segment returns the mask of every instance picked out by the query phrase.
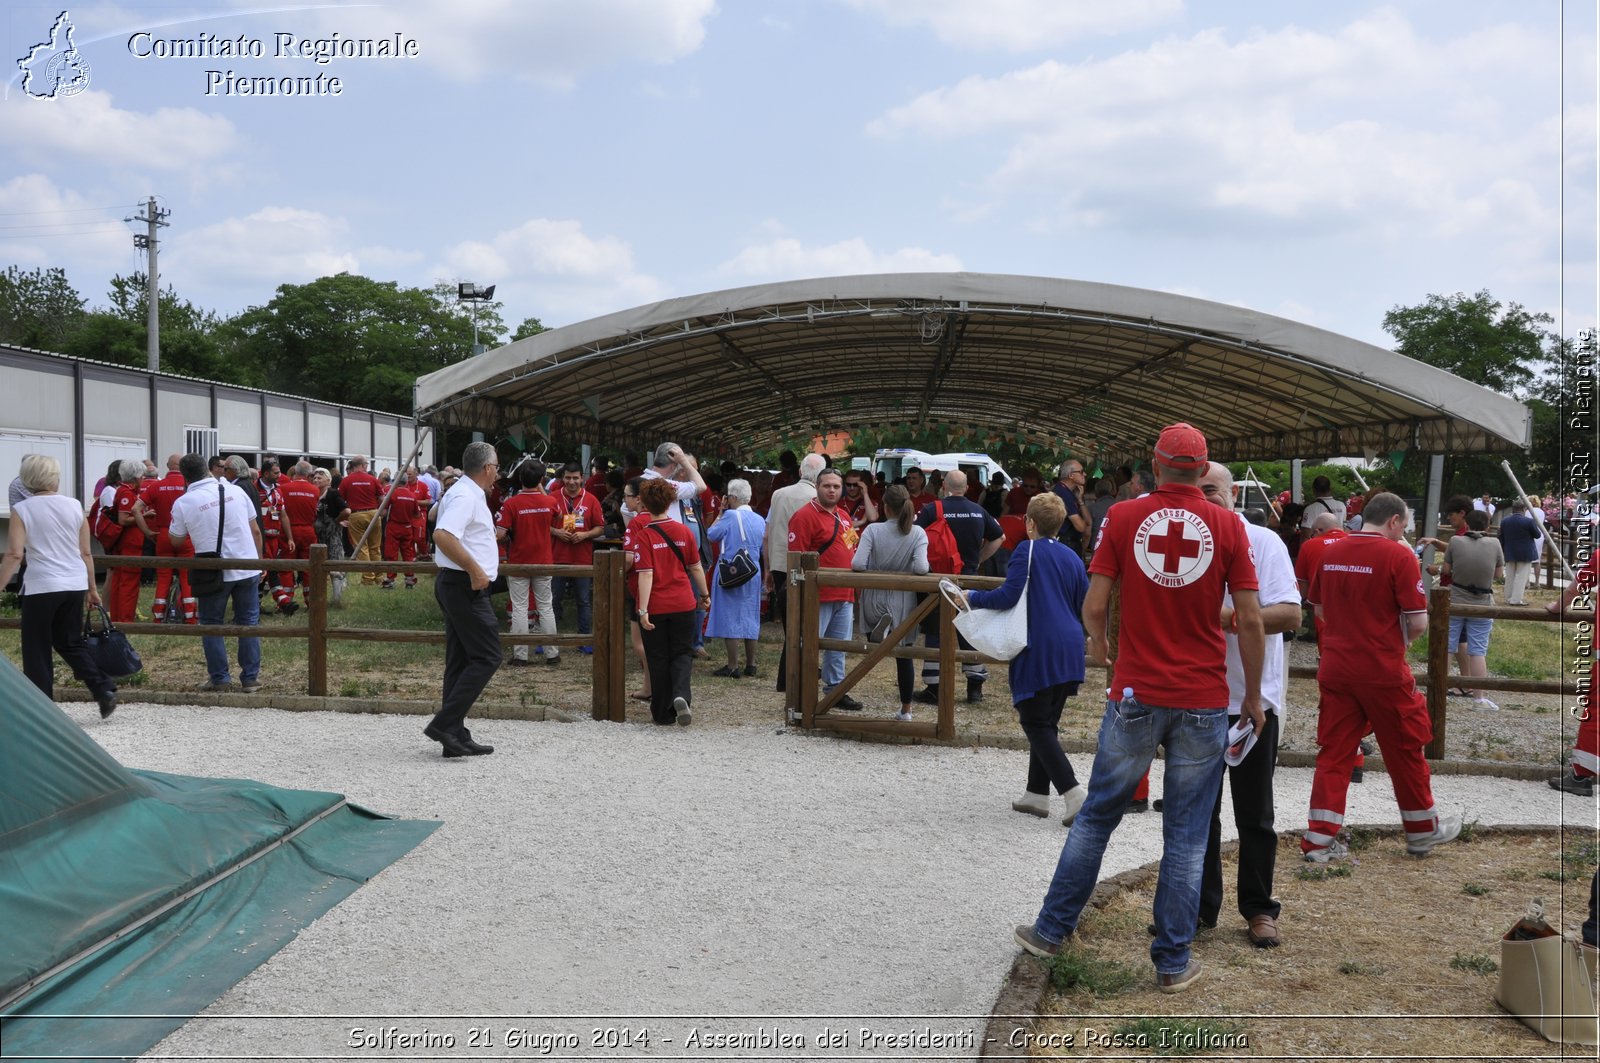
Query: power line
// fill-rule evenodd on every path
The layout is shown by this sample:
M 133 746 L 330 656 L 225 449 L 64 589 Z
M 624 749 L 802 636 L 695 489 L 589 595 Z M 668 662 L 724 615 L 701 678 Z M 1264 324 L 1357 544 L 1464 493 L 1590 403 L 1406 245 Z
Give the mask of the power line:
M 108 206 L 76 208 L 64 208 L 52 210 L 12 211 L 0 211 L 0 216 L 28 216 L 50 214 L 82 213 L 96 211 L 116 211 L 126 209 L 123 205 L 110 205 Z

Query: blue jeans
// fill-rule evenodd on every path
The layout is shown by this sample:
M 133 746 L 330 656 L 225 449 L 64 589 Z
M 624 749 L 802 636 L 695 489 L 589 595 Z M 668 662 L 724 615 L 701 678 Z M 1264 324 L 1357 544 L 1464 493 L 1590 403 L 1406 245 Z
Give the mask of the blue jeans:
M 213 595 L 199 597 L 198 604 L 198 620 L 203 625 L 223 624 L 227 603 L 232 602 L 232 623 L 242 626 L 257 626 L 259 619 L 258 579 L 249 578 L 225 583 L 223 590 Z M 204 636 L 201 641 L 211 684 L 228 685 L 231 680 L 226 644 L 222 637 Z M 261 661 L 260 639 L 253 637 L 239 637 L 238 646 L 241 684 L 249 684 L 258 680 Z
M 854 614 L 854 601 L 823 601 L 819 604 L 819 637 L 834 639 L 849 639 L 852 633 Z M 843 651 L 830 650 L 822 652 L 822 680 L 824 689 L 829 692 L 843 680 L 845 673 L 845 660 Z
M 552 613 L 558 619 L 570 588 L 576 599 L 576 623 L 578 633 L 588 634 L 592 632 L 592 577 L 554 576 L 551 583 Z
M 1158 746 L 1165 746 L 1163 851 L 1153 909 L 1157 933 L 1149 951 L 1158 974 L 1175 974 L 1186 970 L 1197 922 L 1203 866 L 1212 811 L 1221 781 L 1228 723 L 1226 709 L 1184 710 L 1150 706 L 1132 699 L 1107 704 L 1085 803 L 1072 826 L 1035 925 L 1036 932 L 1047 941 L 1061 943 L 1073 929 L 1098 880 L 1104 851 L 1140 779 L 1146 774 Z

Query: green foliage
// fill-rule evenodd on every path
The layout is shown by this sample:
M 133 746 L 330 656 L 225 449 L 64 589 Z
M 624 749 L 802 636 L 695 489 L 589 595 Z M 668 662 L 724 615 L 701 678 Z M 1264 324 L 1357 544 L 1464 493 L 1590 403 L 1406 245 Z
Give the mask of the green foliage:
M 1491 891 L 1488 887 L 1475 883 L 1465 883 L 1462 888 L 1462 892 L 1467 895 L 1477 897 L 1487 896 Z
M 1465 954 L 1457 953 L 1449 962 L 1449 966 L 1453 969 L 1473 972 L 1482 975 L 1492 974 L 1498 971 L 1498 964 L 1490 956 L 1483 954 Z
M 0 276 L 0 342 L 50 351 L 59 351 L 65 339 L 78 325 L 84 315 L 85 301 L 68 282 L 64 271 L 60 268 L 23 270 L 11 265 Z
M 1337 968 L 1340 974 L 1352 976 L 1380 977 L 1388 970 L 1381 965 L 1365 963 L 1349 960 L 1341 962 Z
M 1353 852 L 1367 851 L 1378 839 L 1378 831 L 1368 827 L 1357 827 L 1350 830 L 1348 836 L 1348 847 Z
M 1462 843 L 1471 843 L 1474 839 L 1481 823 L 1476 819 L 1464 822 L 1457 839 Z
M 538 317 L 528 317 L 521 322 L 511 336 L 511 341 L 520 340 L 547 330 Z
M 1408 307 L 1396 306 L 1383 317 L 1383 328 L 1396 338 L 1395 352 L 1443 369 L 1503 394 L 1511 394 L 1533 383 L 1536 369 L 1545 361 L 1544 345 L 1552 319 L 1547 313 L 1532 314 L 1515 302 L 1505 306 L 1484 289 L 1469 297 L 1462 293 L 1446 296 L 1431 293 L 1422 305 Z
M 1307 464 L 1302 467 L 1302 484 L 1305 498 L 1309 500 L 1313 496 L 1312 485 L 1316 477 L 1326 475 L 1331 482 L 1333 494 L 1342 500 L 1365 492 L 1351 467 L 1341 464 Z M 1255 479 L 1269 484 L 1269 493 L 1273 496 L 1291 488 L 1291 463 L 1287 461 L 1265 461 L 1261 462 L 1235 462 L 1228 465 L 1236 480 Z M 1363 470 L 1362 474 L 1372 485 L 1378 483 L 1373 474 Z M 1251 500 L 1260 503 L 1252 491 Z M 1246 475 L 1251 472 L 1255 473 L 1253 477 Z
M 1354 870 L 1347 864 L 1329 864 L 1323 865 L 1307 864 L 1298 871 L 1297 878 L 1303 881 L 1325 881 L 1330 879 L 1352 877 Z
M 1049 962 L 1050 985 L 1059 993 L 1080 989 L 1099 995 L 1112 995 L 1128 989 L 1138 981 L 1139 975 L 1132 967 L 1115 961 L 1103 960 L 1086 952 L 1070 947 L 1064 949 Z

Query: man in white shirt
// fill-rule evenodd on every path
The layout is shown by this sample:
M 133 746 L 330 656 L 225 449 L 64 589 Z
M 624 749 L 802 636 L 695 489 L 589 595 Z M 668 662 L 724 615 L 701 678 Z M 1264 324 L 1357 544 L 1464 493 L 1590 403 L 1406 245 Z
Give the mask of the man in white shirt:
M 262 538 L 252 502 L 241 488 L 225 479 L 213 479 L 202 456 L 191 453 L 181 457 L 178 468 L 188 486 L 186 492 L 173 503 L 167 539 L 178 549 L 188 540 L 197 554 L 216 552 L 223 558 L 255 561 L 262 556 Z M 257 592 L 262 570 L 243 567 L 223 570 L 221 587 L 209 593 L 197 593 L 198 619 L 202 625 L 222 625 L 228 605 L 231 601 L 233 625 L 255 627 L 259 620 L 259 598 Z M 209 677 L 200 689 L 210 691 L 231 691 L 231 675 L 225 640 L 217 636 L 202 636 L 202 645 Z M 261 642 L 255 637 L 239 637 L 240 691 L 252 694 L 260 689 Z
M 817 498 L 816 479 L 827 464 L 827 459 L 821 454 L 811 453 L 799 462 L 799 481 L 772 493 L 768 510 L 766 538 L 767 565 L 763 575 L 764 590 L 772 595 L 772 609 L 786 632 L 787 628 L 788 537 L 790 520 L 796 512 Z M 786 657 L 787 641 L 786 636 L 777 672 L 776 691 L 784 691 L 786 687 Z
M 500 665 L 502 656 L 498 622 L 487 590 L 498 574 L 499 555 L 493 516 L 487 504 L 486 490 L 494 484 L 500 469 L 493 444 L 474 441 L 464 451 L 462 476 L 438 503 L 434 545 L 438 571 L 435 581 L 435 595 L 443 616 L 446 642 L 441 707 L 423 733 L 441 744 L 445 759 L 491 754 L 494 746 L 475 742 L 465 724 L 467 714 Z
M 1287 673 L 1283 633 L 1298 628 L 1301 617 L 1301 599 L 1292 562 L 1282 539 L 1268 528 L 1244 522 L 1258 576 L 1260 611 L 1266 638 L 1261 679 L 1261 705 L 1267 717 L 1255 745 L 1239 765 L 1224 768 L 1231 790 L 1238 836 L 1238 910 L 1247 923 L 1249 941 L 1258 948 L 1276 947 L 1280 942 L 1276 921 L 1282 909 L 1271 893 L 1277 848 L 1273 785 L 1281 719 L 1286 703 Z M 1219 787 L 1203 868 L 1198 916 L 1201 926 L 1216 925 L 1224 894 L 1220 854 L 1222 801 Z M 1230 724 L 1238 723 L 1245 686 L 1238 636 L 1232 630 L 1232 599 L 1225 596 L 1221 621 L 1226 634 Z M 1211 461 L 1197 484 L 1210 501 L 1231 511 L 1236 505 L 1233 477 L 1227 467 Z

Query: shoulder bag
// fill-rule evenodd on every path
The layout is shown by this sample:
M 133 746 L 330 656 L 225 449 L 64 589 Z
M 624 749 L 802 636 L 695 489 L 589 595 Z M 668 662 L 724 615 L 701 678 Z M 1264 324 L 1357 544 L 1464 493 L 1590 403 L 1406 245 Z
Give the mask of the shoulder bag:
M 220 593 L 224 588 L 224 572 L 220 569 L 191 569 L 189 575 L 190 589 L 197 598 Z M 226 491 L 224 485 L 218 484 L 219 494 L 218 529 L 215 551 L 196 552 L 195 557 L 218 559 L 222 557 L 222 546 L 225 515 Z
M 739 587 L 753 579 L 760 569 L 747 548 L 747 541 L 743 527 L 741 514 L 736 508 L 732 512 L 738 526 L 741 546 L 730 556 L 725 556 L 720 559 L 718 565 L 718 585 L 726 591 Z
M 93 614 L 86 612 L 83 635 L 88 652 L 101 672 L 113 679 L 125 678 L 142 670 L 142 660 L 129 642 L 125 634 L 113 626 L 106 609 L 102 606 L 96 606 L 100 621 L 99 629 L 94 626 Z
M 1028 584 L 1031 580 L 1031 568 L 1034 551 L 1040 539 L 1030 546 L 1024 588 L 1017 602 L 1007 610 L 976 609 L 969 606 L 962 591 L 952 580 L 944 579 L 939 582 L 940 593 L 957 609 L 955 628 L 978 651 L 996 660 L 1011 660 L 1028 646 Z

